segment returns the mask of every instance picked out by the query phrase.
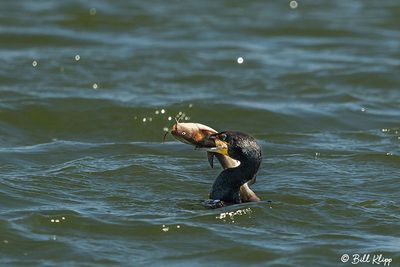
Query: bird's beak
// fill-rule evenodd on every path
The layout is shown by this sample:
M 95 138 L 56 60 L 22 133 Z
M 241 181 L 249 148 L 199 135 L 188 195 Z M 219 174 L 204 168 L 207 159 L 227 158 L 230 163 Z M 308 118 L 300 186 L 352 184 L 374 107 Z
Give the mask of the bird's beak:
M 225 142 L 218 139 L 215 139 L 215 147 L 208 148 L 206 149 L 210 152 L 218 153 L 223 155 L 228 156 L 228 144 Z

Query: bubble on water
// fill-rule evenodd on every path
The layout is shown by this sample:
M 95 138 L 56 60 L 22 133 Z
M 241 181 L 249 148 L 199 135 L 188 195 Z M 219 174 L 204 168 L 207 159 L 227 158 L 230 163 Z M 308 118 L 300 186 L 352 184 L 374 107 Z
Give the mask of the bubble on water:
M 97 88 L 98 90 L 98 84 L 96 83 L 95 82 L 92 86 L 92 88 L 96 90 Z
M 184 113 L 180 111 L 178 114 L 180 116 Z
M 298 2 L 296 1 L 291 1 L 290 3 L 290 7 L 293 9 L 297 8 L 298 6 Z
M 53 219 L 51 219 L 51 221 L 53 224 L 55 220 Z
M 366 108 L 362 107 L 361 110 L 363 112 L 367 111 L 366 110 Z
M 226 217 L 226 213 L 221 213 L 220 215 L 215 218 L 221 219 L 224 219 Z
M 169 227 L 168 227 L 165 225 L 162 226 L 162 231 L 167 232 L 169 231 Z
M 35 59 L 32 63 L 32 66 L 35 67 L 39 64 L 38 63 Z
M 187 116 L 184 118 L 186 121 L 190 119 L 191 118 Z
M 89 13 L 89 14 L 93 16 L 96 15 L 97 11 L 96 8 L 90 8 Z
M 10 242 L 7 240 L 3 240 L 4 243 L 7 244 Z
M 388 132 L 389 130 L 390 129 L 384 128 L 380 131 L 384 132 Z
M 75 56 L 75 60 L 78 61 L 80 60 L 80 55 L 78 54 L 76 55 Z
M 156 110 L 155 113 L 157 115 L 160 113 L 159 110 Z
M 389 152 L 385 154 L 388 156 L 393 156 L 393 153 Z
M 53 235 L 52 238 L 52 240 L 57 240 L 57 236 L 55 235 Z
M 192 108 L 193 106 L 193 104 L 191 102 L 189 105 L 189 108 Z
M 166 112 L 165 109 L 161 109 L 161 113 L 164 114 Z
M 59 223 L 60 221 L 61 220 L 57 219 L 56 218 L 55 223 Z
M 154 119 L 151 117 L 148 118 L 149 122 L 150 122 Z
M 169 115 L 168 120 L 171 121 L 172 119 L 171 115 L 170 117 Z
M 250 216 L 250 215 L 252 212 L 251 208 L 247 208 L 245 209 L 240 209 L 235 211 L 227 212 L 220 213 L 217 217 L 216 215 L 216 219 L 220 219 L 221 220 L 226 221 L 226 219 L 230 219 L 230 222 L 233 223 L 235 222 L 235 217 L 240 216 L 246 215 Z
M 164 132 L 168 132 L 169 131 L 168 127 L 164 127 L 163 130 Z
M 142 121 L 145 122 L 148 120 L 145 118 L 143 118 Z
M 67 218 L 63 217 L 60 219 L 64 220 Z
M 244 61 L 243 57 L 238 57 L 237 59 L 237 63 L 240 64 L 242 64 Z
M 180 225 L 177 225 L 176 228 L 180 229 Z

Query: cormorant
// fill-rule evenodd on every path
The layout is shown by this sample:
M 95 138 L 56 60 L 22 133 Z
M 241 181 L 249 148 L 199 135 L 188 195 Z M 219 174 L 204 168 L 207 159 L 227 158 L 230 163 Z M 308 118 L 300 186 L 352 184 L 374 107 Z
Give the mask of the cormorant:
M 249 198 L 245 199 L 241 194 L 246 193 L 245 190 L 241 190 L 242 185 L 243 186 L 248 188 L 248 184 L 253 184 L 256 180 L 256 175 L 262 160 L 262 156 L 261 149 L 254 138 L 244 133 L 229 131 L 224 131 L 208 136 L 199 147 L 205 147 L 208 151 L 228 156 L 233 159 L 241 163 L 233 168 L 227 168 L 220 173 L 213 184 L 210 194 L 211 203 L 215 204 L 219 201 L 223 202 L 219 205 L 242 203 L 242 200 L 249 201 L 259 201 L 258 197 L 251 191 L 254 194 L 253 199 Z
M 214 155 L 218 159 L 224 169 L 218 176 L 215 181 L 210 192 L 210 200 L 206 201 L 205 205 L 212 208 L 221 207 L 225 205 L 241 203 L 242 202 L 257 201 L 261 200 L 256 195 L 248 186 L 256 182 L 256 175 L 262 159 L 261 149 L 254 138 L 244 133 L 231 131 L 218 132 L 211 128 L 202 124 L 196 123 L 177 123 L 172 126 L 171 133 L 176 139 L 182 142 L 194 145 L 196 148 L 207 149 L 209 162 L 212 168 Z

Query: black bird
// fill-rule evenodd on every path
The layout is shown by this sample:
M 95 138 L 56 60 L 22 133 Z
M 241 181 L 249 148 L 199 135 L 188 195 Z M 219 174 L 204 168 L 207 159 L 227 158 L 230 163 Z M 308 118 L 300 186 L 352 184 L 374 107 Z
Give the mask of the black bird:
M 208 206 L 213 208 L 233 204 L 241 203 L 243 198 L 243 194 L 252 193 L 253 199 L 248 201 L 256 201 L 260 199 L 249 189 L 248 184 L 253 184 L 256 180 L 256 175 L 262 160 L 262 156 L 261 149 L 254 138 L 244 133 L 229 131 L 225 131 L 213 134 L 212 134 L 203 140 L 199 147 L 207 148 L 208 151 L 228 156 L 240 162 L 240 164 L 233 168 L 226 168 L 217 177 L 212 187 L 210 194 L 210 200 L 205 203 Z
M 249 185 L 255 183 L 257 171 L 261 162 L 261 150 L 254 138 L 244 133 L 239 132 L 227 131 L 219 132 L 205 125 L 198 123 L 182 123 L 178 122 L 171 127 L 170 133 L 178 140 L 184 143 L 190 144 L 201 149 L 206 149 L 209 162 L 212 168 L 214 166 L 213 161 L 214 157 L 217 158 L 224 170 L 217 178 L 209 195 L 211 199 L 203 203 L 208 207 L 216 208 L 235 203 L 260 201 L 256 194 L 250 189 Z M 168 132 L 164 136 L 164 140 L 165 138 Z

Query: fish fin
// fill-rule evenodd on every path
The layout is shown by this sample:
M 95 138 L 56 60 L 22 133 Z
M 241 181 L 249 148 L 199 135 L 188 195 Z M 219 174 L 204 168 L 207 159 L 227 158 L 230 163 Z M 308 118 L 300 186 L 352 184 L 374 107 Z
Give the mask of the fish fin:
M 213 164 L 214 154 L 213 152 L 207 152 L 207 156 L 209 164 L 210 164 L 211 168 L 213 168 Z

